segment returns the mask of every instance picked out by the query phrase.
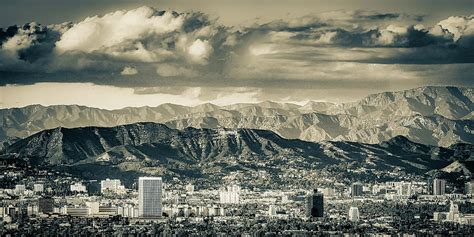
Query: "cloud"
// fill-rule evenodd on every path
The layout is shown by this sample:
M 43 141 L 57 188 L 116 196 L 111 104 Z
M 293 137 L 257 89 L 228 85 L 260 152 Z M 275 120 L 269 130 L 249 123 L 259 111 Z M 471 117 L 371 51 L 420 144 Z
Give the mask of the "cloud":
M 203 41 L 201 39 L 197 39 L 189 46 L 187 50 L 189 54 L 193 57 L 193 59 L 197 61 L 197 62 L 206 63 L 206 61 L 209 57 L 213 50 L 208 41 L 207 40 Z
M 126 66 L 126 68 L 125 66 L 121 72 L 121 75 L 134 75 L 138 74 L 138 70 L 134 67 Z
M 161 76 L 164 77 L 178 77 L 178 76 L 191 78 L 192 77 L 198 76 L 198 72 L 192 69 L 189 69 L 178 65 L 166 64 L 159 64 L 156 69 L 156 73 Z
M 236 29 L 224 26 L 204 13 L 163 11 L 148 7 L 141 7 L 136 9 L 115 11 L 101 16 L 92 16 L 78 22 L 44 26 L 36 23 L 10 27 L 0 32 L 0 83 L 31 83 L 43 81 L 76 81 L 132 87 L 136 84 L 154 86 L 164 83 L 180 83 L 198 86 L 206 84 L 231 84 L 252 83 L 264 86 L 265 80 L 313 80 L 317 81 L 354 80 L 405 80 L 421 77 L 412 70 L 404 71 L 403 65 L 434 65 L 474 63 L 474 16 L 452 16 L 431 26 L 423 26 L 423 17 L 397 13 L 385 13 L 366 11 L 337 11 L 278 20 Z M 121 75 L 134 75 L 134 80 L 122 80 Z M 22 72 L 32 76 L 19 76 Z M 387 71 L 387 76 L 377 70 Z
M 225 27 L 221 26 L 204 14 L 198 12 L 180 13 L 169 11 L 161 11 L 148 7 L 142 7 L 127 11 L 117 11 L 101 16 L 92 16 L 74 24 L 70 23 L 59 25 L 42 26 L 35 23 L 28 24 L 22 27 L 13 26 L 4 31 L 0 30 L 0 56 L 10 62 L 0 64 L 0 70 L 16 70 L 45 71 L 82 70 L 115 71 L 130 62 L 145 63 L 155 63 L 170 62 L 182 64 L 193 64 L 206 65 L 217 59 L 213 47 L 220 47 Z M 96 67 L 96 61 L 105 60 L 111 64 L 103 63 Z M 226 54 L 221 52 L 219 56 Z

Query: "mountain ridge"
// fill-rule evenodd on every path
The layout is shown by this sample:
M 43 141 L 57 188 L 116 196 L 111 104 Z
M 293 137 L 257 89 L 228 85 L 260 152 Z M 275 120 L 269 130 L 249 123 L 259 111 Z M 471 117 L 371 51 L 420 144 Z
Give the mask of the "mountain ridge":
M 439 87 L 421 87 L 413 89 L 395 92 L 386 92 L 370 95 L 356 102 L 337 104 L 322 102 L 309 102 L 302 106 L 289 103 L 278 103 L 269 101 L 253 104 L 239 104 L 220 106 L 208 103 L 192 107 L 167 103 L 154 107 L 128 107 L 116 110 L 97 109 L 79 105 L 59 105 L 51 106 L 31 105 L 26 107 L 0 110 L 0 141 L 4 141 L 7 146 L 13 139 L 26 137 L 36 132 L 60 126 L 67 127 L 99 126 L 108 127 L 139 122 L 152 122 L 163 123 L 175 128 L 183 128 L 191 126 L 198 128 L 216 128 L 220 127 L 237 128 L 255 128 L 272 130 L 287 138 L 296 138 L 309 141 L 344 140 L 368 143 L 378 143 L 398 135 L 404 135 L 417 142 L 446 147 L 459 142 L 474 143 L 474 125 L 472 117 L 474 109 L 472 101 L 474 97 L 473 88 Z
M 108 127 L 56 128 L 42 131 L 16 142 L 5 149 L 3 156 L 9 159 L 27 159 L 31 165 L 53 167 L 57 169 L 65 169 L 69 172 L 75 172 L 88 178 L 96 178 L 106 175 L 128 179 L 140 175 L 162 175 L 172 177 L 196 177 L 208 180 L 217 180 L 236 171 L 245 172 L 251 170 L 272 169 L 275 176 L 293 169 L 304 170 L 322 170 L 328 167 L 345 167 L 349 165 L 353 169 L 375 170 L 377 172 L 390 172 L 394 170 L 400 170 L 404 172 L 419 175 L 429 171 L 444 168 L 456 161 L 472 160 L 474 145 L 464 144 L 455 144 L 452 149 L 421 144 L 411 141 L 401 135 L 379 144 L 368 144 L 344 141 L 309 142 L 297 139 L 287 139 L 269 130 L 253 129 L 228 129 L 224 128 L 214 129 L 201 129 L 195 128 L 175 129 L 162 124 L 148 122 Z

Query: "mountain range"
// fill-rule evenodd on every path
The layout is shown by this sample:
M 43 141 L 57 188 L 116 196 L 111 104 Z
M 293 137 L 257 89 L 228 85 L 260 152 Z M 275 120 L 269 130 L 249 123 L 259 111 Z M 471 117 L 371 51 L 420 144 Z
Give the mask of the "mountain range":
M 137 123 L 112 127 L 56 128 L 42 131 L 18 141 L 4 149 L 4 157 L 16 159 L 26 159 L 33 165 L 65 168 L 87 178 L 119 177 L 126 179 L 132 179 L 140 174 L 159 175 L 167 177 L 192 177 L 210 180 L 217 180 L 236 171 L 254 171 L 270 169 L 274 175 L 284 174 L 289 170 L 320 170 L 326 167 L 342 165 L 346 170 L 348 165 L 353 169 L 372 169 L 384 172 L 392 172 L 396 170 L 419 175 L 434 169 L 441 169 L 457 161 L 469 161 L 474 159 L 472 152 L 474 148 L 473 144 L 455 144 L 447 148 L 426 145 L 413 142 L 402 136 L 398 136 L 378 144 L 369 144 L 346 141 L 335 141 L 311 142 L 294 139 L 286 139 L 271 131 L 255 129 L 207 129 L 187 128 L 182 130 L 170 128 L 163 124 L 151 123 Z
M 302 106 L 289 103 L 278 103 L 269 101 L 253 104 L 237 104 L 222 106 L 211 104 L 204 104 L 193 107 L 171 104 L 163 104 L 156 107 L 131 107 L 115 110 L 108 110 L 75 105 L 60 105 L 50 106 L 32 105 L 21 108 L 0 109 L 0 140 L 5 146 L 20 138 L 24 138 L 42 130 L 63 127 L 69 128 L 90 126 L 109 127 L 140 122 L 149 122 L 162 123 L 172 128 L 184 129 L 188 127 L 201 128 L 241 128 L 270 130 L 285 138 L 316 142 L 323 141 L 349 141 L 376 144 L 400 135 L 418 143 L 446 147 L 458 143 L 474 143 L 474 106 L 472 102 L 474 97 L 474 88 L 438 87 L 422 87 L 409 90 L 374 94 L 354 102 L 339 104 L 324 102 L 309 102 Z

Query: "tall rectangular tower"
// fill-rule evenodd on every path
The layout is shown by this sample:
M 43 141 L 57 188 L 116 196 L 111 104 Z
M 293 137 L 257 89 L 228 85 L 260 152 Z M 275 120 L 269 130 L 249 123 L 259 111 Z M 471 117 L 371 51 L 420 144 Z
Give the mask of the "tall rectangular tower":
M 323 217 L 324 215 L 324 199 L 323 194 L 318 192 L 316 188 L 311 195 L 310 193 L 307 197 L 306 217 Z
M 138 189 L 139 193 L 139 217 L 162 217 L 162 181 L 161 177 L 139 177 L 139 185 Z
M 435 179 L 433 182 L 433 195 L 443 195 L 445 194 L 446 182 L 444 179 Z
M 360 183 L 353 183 L 351 186 L 351 196 L 354 197 L 359 197 L 363 196 L 363 185 Z

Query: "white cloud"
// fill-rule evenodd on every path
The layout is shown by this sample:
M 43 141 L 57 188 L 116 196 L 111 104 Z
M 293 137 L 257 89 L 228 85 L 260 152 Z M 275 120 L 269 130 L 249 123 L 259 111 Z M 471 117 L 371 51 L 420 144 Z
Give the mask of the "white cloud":
M 154 9 L 147 7 L 142 7 L 128 11 L 118 11 L 107 14 L 101 17 L 97 16 L 87 18 L 83 21 L 76 24 L 62 35 L 61 39 L 57 44 L 57 50 L 60 52 L 77 50 L 87 52 L 92 52 L 100 49 L 105 50 L 111 47 L 119 46 L 130 41 L 138 40 L 153 35 L 162 35 L 176 30 L 180 28 L 185 20 L 184 15 L 175 16 L 172 12 L 166 12 L 162 15 L 157 15 Z
M 455 16 L 450 17 L 441 21 L 433 28 L 431 32 L 436 35 L 440 35 L 451 34 L 454 41 L 459 40 L 462 36 L 469 35 L 474 35 L 474 16 L 467 17 Z
M 121 75 L 134 75 L 138 74 L 138 70 L 135 67 L 127 66 L 126 67 L 125 66 L 121 72 Z
M 191 56 L 194 61 L 201 63 L 206 63 L 206 61 L 209 57 L 209 55 L 213 52 L 213 48 L 212 47 L 207 40 L 202 41 L 201 39 L 196 39 L 188 48 L 188 52 Z
M 263 55 L 277 53 L 277 52 L 278 51 L 274 50 L 274 46 L 270 44 L 256 44 L 258 45 L 253 45 L 249 47 L 249 49 L 252 55 L 258 56 Z

